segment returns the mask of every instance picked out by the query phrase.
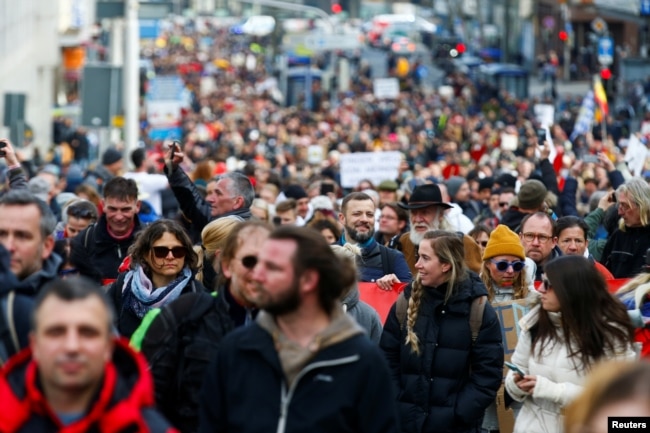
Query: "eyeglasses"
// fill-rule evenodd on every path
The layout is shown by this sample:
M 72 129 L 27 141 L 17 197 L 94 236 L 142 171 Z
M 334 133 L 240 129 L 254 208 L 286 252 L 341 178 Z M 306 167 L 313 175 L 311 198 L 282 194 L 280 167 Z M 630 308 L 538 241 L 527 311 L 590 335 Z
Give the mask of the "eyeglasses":
M 486 247 L 488 243 L 488 241 L 479 241 L 478 244 L 483 247 Z
M 542 283 L 545 291 L 553 289 L 551 284 L 547 278 L 543 277 L 542 279 Z
M 505 207 L 509 206 L 509 203 L 507 202 L 499 202 L 499 206 L 501 207 Z
M 243 266 L 248 269 L 251 270 L 255 267 L 258 261 L 258 257 L 251 255 L 247 256 L 244 256 L 241 260 Z
M 182 258 L 186 256 L 187 251 L 185 247 L 179 246 L 173 247 L 171 248 L 163 246 L 153 246 L 152 250 L 156 258 L 166 258 L 170 251 L 175 259 Z
M 536 238 L 538 239 L 540 243 L 545 243 L 551 240 L 552 236 L 544 235 L 545 234 L 529 233 L 523 233 L 522 236 L 524 240 L 528 242 L 532 242 Z
M 501 272 L 506 271 L 510 267 L 512 267 L 513 271 L 518 272 L 523 269 L 525 265 L 525 261 L 517 261 L 509 262 L 505 260 L 497 261 L 491 259 L 491 263 L 495 264 L 497 270 Z
M 625 212 L 633 208 L 634 206 L 635 205 L 625 202 L 619 202 L 618 206 L 619 208 L 620 209 Z

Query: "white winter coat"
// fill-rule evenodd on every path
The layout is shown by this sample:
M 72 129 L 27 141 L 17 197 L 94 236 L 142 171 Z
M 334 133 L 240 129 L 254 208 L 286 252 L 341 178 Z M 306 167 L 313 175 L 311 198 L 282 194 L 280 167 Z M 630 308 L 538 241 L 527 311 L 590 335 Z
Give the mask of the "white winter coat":
M 505 385 L 508 393 L 516 400 L 524 403 L 515 422 L 514 433 L 558 433 L 563 431 L 563 422 L 562 409 L 580 394 L 587 372 L 580 363 L 577 369 L 572 359 L 568 357 L 567 347 L 563 344 L 548 345 L 545 349 L 542 357 L 531 354 L 531 343 L 530 328 L 537 322 L 540 306 L 538 305 L 519 321 L 520 330 L 518 343 L 510 361 L 517 365 L 527 374 L 537 376 L 536 384 L 531 396 L 524 392 L 514 383 L 514 373 L 509 371 L 506 378 Z M 633 361 L 637 357 L 631 345 L 627 345 L 611 355 L 608 359 L 628 360 Z M 562 339 L 561 317 L 560 313 L 550 313 L 551 318 L 558 329 L 558 337 Z

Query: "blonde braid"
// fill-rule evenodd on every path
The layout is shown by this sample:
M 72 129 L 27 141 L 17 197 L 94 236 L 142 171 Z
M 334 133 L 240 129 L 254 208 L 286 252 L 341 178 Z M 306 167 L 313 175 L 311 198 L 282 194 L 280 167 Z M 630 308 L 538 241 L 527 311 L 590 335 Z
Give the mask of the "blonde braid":
M 407 309 L 407 325 L 406 323 L 407 335 L 405 344 L 410 344 L 412 351 L 419 355 L 420 351 L 419 344 L 419 339 L 413 328 L 417 319 L 418 312 L 423 291 L 422 285 L 419 278 L 416 278 L 412 286 L 412 290 Z

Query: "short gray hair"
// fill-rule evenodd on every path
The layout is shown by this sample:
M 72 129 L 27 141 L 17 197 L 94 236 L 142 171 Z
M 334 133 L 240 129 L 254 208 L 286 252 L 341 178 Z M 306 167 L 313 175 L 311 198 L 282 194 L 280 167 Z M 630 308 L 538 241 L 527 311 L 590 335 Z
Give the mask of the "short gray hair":
M 39 226 L 42 238 L 44 239 L 53 234 L 56 227 L 57 220 L 53 213 L 47 204 L 25 189 L 14 189 L 9 191 L 0 198 L 0 207 L 5 206 L 24 206 L 35 205 L 38 209 L 41 217 Z

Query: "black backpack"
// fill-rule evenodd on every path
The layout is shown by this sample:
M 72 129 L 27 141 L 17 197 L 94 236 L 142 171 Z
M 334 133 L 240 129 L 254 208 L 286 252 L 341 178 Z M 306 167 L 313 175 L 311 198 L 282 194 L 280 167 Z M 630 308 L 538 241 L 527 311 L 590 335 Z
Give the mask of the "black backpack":
M 155 320 L 160 322 L 160 326 L 150 327 L 145 330 L 141 340 L 140 349 L 148 360 L 157 386 L 162 385 L 161 389 L 156 389 L 156 401 L 158 408 L 175 427 L 184 432 L 192 432 L 197 430 L 200 392 L 204 376 L 210 361 L 214 356 L 221 340 L 234 327 L 229 315 L 223 297 L 203 292 L 186 293 L 162 308 Z M 138 342 L 134 337 L 133 343 L 138 347 Z

